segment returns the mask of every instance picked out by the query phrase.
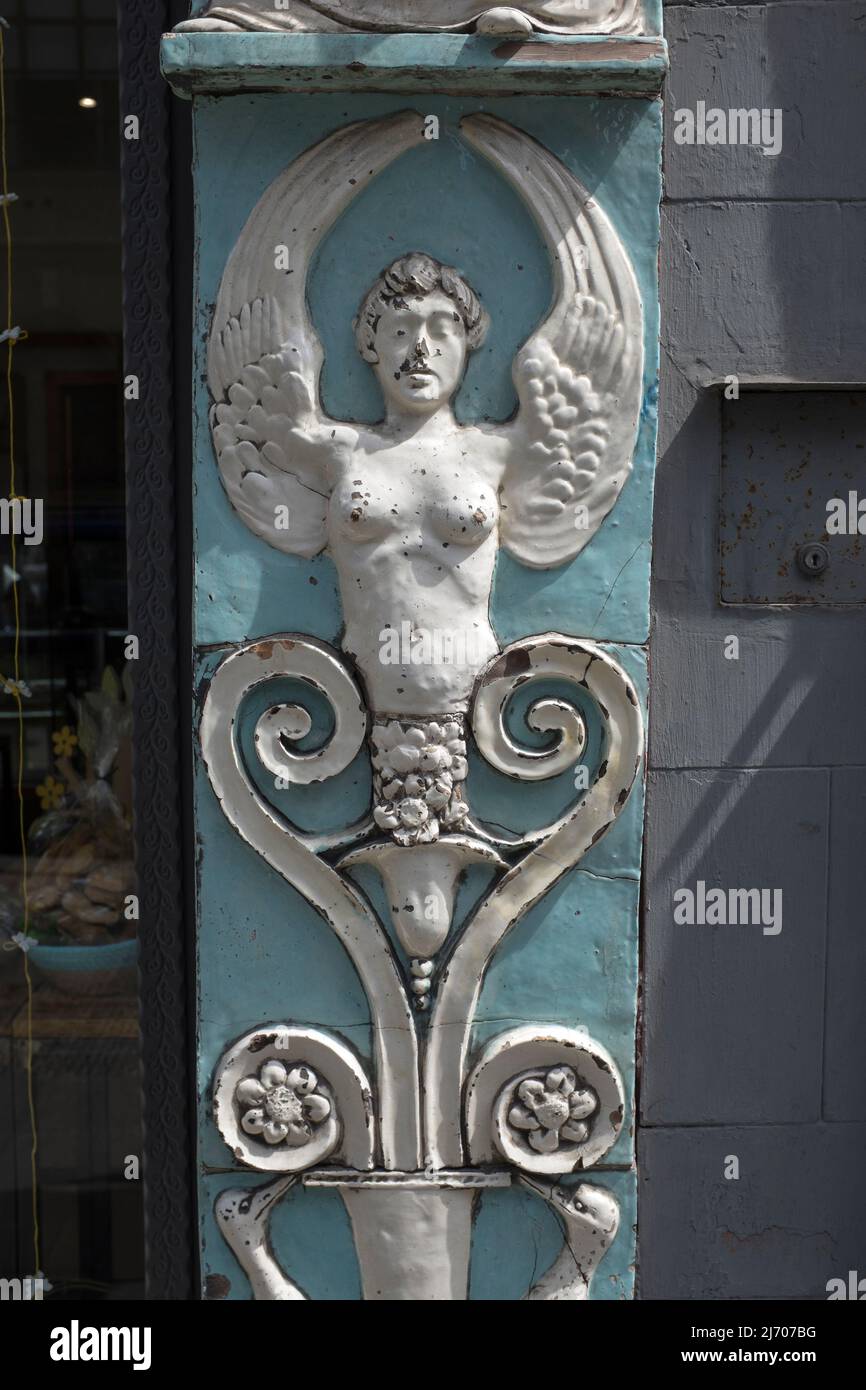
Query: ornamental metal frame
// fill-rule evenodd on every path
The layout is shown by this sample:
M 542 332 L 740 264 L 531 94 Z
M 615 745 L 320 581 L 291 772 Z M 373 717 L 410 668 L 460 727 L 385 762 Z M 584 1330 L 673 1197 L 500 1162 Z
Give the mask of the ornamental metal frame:
M 140 906 L 140 1020 L 143 1096 L 146 1295 L 150 1299 L 181 1300 L 197 1298 L 192 1114 L 191 899 L 190 755 L 179 725 L 186 706 L 181 691 L 189 689 L 189 582 L 177 583 L 191 555 L 189 505 L 181 480 L 191 475 L 190 430 L 183 424 L 190 407 L 176 383 L 190 350 L 188 333 L 177 333 L 173 305 L 191 297 L 184 257 L 172 255 L 173 246 L 190 235 L 189 176 L 182 164 L 189 137 L 187 113 L 172 98 L 159 70 L 159 38 L 187 9 L 174 0 L 118 0 L 119 77 L 122 204 L 124 373 L 138 378 L 137 398 L 125 401 L 128 622 L 140 645 L 134 685 L 134 819 Z M 137 139 L 125 135 L 124 116 L 138 117 Z

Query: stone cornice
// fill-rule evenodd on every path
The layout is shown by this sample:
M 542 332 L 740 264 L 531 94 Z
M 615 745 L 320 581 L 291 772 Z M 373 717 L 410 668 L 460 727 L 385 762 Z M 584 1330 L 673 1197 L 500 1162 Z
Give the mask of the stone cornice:
M 175 92 L 182 97 L 249 91 L 302 92 L 349 91 L 471 93 L 478 96 L 517 93 L 570 94 L 592 92 L 646 96 L 658 95 L 667 71 L 667 46 L 662 38 L 597 36 L 570 38 L 539 36 L 527 40 L 477 35 L 361 35 L 192 32 L 166 34 L 162 40 L 161 69 Z

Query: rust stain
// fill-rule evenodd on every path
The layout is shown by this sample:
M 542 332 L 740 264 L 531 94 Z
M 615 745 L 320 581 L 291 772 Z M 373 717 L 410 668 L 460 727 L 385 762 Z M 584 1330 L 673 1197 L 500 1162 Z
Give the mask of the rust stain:
M 212 1274 L 207 1276 L 205 1283 L 205 1298 L 208 1300 L 219 1300 L 224 1299 L 228 1296 L 231 1287 L 229 1278 L 221 1274 Z

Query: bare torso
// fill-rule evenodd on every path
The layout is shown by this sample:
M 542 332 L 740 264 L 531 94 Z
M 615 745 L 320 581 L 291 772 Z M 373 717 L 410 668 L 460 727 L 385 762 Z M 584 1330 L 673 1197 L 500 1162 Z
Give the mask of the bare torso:
M 338 569 L 345 617 L 344 650 L 355 658 L 367 687 L 371 707 L 377 714 L 432 715 L 465 709 L 477 672 L 499 649 L 489 618 L 488 608 L 498 543 L 499 490 L 504 462 L 503 445 L 481 429 L 455 426 L 444 434 L 393 441 L 374 431 L 359 432 L 355 451 L 344 451 L 334 473 L 328 519 L 329 549 Z

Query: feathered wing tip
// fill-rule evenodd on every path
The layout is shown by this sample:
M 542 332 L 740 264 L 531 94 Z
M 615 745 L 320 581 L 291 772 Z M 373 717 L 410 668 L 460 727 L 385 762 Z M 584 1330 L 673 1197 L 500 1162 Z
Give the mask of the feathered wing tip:
M 632 264 L 612 224 L 592 196 L 557 158 L 524 132 L 493 116 L 479 115 L 464 118 L 461 126 L 467 139 L 508 179 L 530 209 L 550 254 L 554 283 L 553 302 L 547 317 L 517 355 L 513 373 L 521 409 L 511 432 L 513 450 L 502 493 L 502 537 L 504 546 L 526 566 L 549 569 L 574 558 L 588 544 L 615 503 L 630 472 L 641 405 L 643 377 L 643 308 Z
M 250 530 L 279 550 L 308 558 L 324 548 L 327 501 L 324 471 L 329 452 L 340 446 L 340 426 L 334 430 L 320 408 L 318 390 L 323 353 L 307 310 L 306 285 L 309 266 L 318 244 L 350 202 L 389 164 L 423 139 L 423 116 L 410 110 L 386 118 L 347 125 L 304 153 L 276 178 L 253 209 L 226 264 L 215 309 L 208 351 L 208 382 L 214 403 L 210 421 L 222 480 L 233 507 Z
M 376 120 L 356 122 L 340 129 L 299 156 L 271 183 L 249 215 L 225 267 L 215 309 L 208 358 L 208 378 L 213 398 L 218 401 L 238 377 L 238 368 L 257 362 L 264 353 L 279 350 L 290 330 L 310 347 L 308 366 L 321 362 L 321 349 L 308 316 L 306 302 L 307 271 L 316 247 L 351 201 L 401 154 L 423 140 L 423 116 L 413 110 Z

